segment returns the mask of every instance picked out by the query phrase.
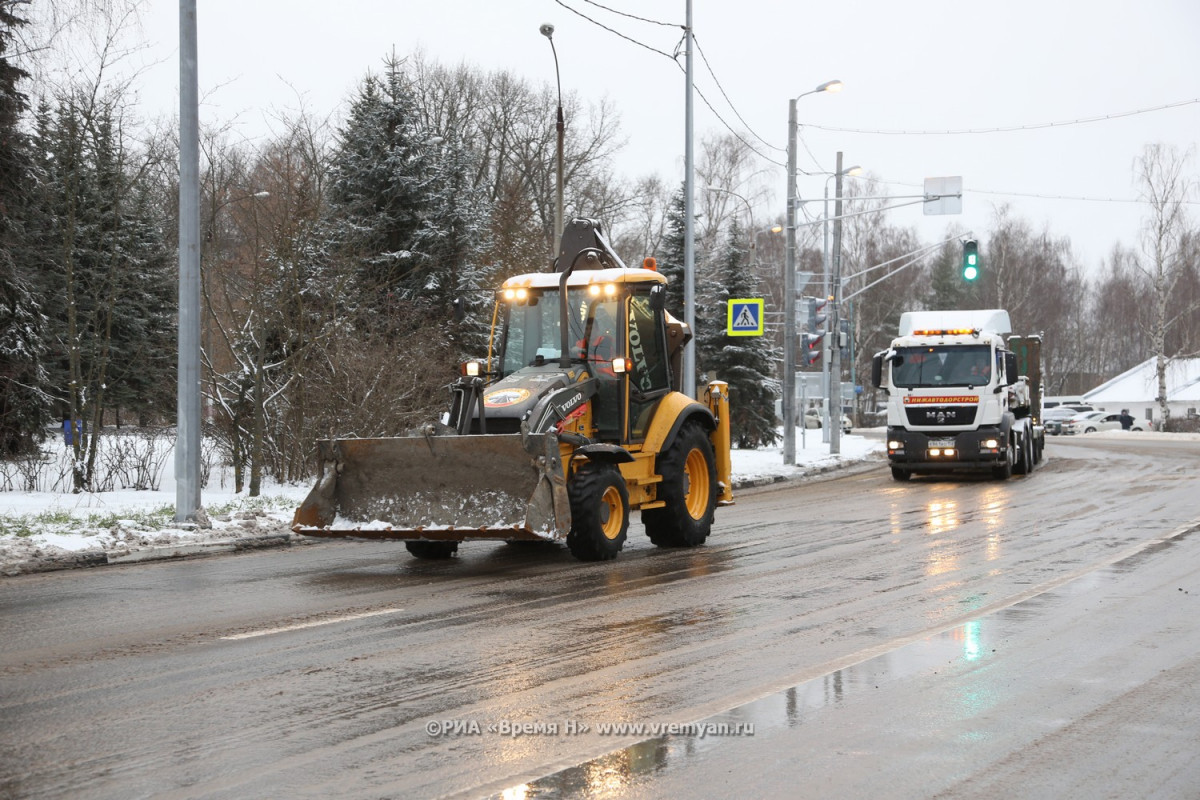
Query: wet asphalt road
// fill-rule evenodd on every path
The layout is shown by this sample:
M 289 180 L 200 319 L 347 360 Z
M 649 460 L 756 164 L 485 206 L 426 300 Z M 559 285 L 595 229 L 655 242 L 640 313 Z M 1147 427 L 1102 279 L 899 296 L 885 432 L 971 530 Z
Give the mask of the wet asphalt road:
M 0 796 L 46 798 L 547 796 L 762 797 L 1196 797 L 1200 791 L 1200 450 L 1196 442 L 1056 438 L 1035 475 L 1008 481 L 919 479 L 896 485 L 882 466 L 843 477 L 740 496 L 734 508 L 722 509 L 707 547 L 657 551 L 634 523 L 626 550 L 616 562 L 584 565 L 554 546 L 464 545 L 454 562 L 416 562 L 396 543 L 333 543 L 183 561 L 24 576 L 0 580 Z M 602 732 L 603 725 L 691 723 L 743 725 L 740 736 Z

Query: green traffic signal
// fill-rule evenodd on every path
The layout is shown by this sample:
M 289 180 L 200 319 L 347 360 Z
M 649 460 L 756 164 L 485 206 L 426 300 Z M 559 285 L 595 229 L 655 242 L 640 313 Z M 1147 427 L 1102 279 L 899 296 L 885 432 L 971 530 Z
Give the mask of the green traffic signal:
M 980 270 L 979 268 L 978 245 L 975 240 L 966 240 L 963 244 L 962 279 L 968 282 L 973 282 L 978 278 Z

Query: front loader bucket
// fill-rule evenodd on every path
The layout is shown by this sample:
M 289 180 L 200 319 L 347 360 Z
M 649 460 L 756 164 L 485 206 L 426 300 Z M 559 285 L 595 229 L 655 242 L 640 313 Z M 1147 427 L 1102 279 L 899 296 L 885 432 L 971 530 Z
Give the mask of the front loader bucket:
M 330 440 L 317 442 L 322 475 L 294 516 L 293 531 L 310 536 L 461 541 L 467 539 L 562 539 L 571 525 L 558 442 L 554 435 L 466 435 Z

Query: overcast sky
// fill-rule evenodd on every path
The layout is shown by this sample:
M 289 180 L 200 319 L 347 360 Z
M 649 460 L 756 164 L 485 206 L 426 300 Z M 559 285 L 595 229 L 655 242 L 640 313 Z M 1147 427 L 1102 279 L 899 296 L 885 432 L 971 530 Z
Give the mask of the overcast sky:
M 797 101 L 803 136 L 799 166 L 809 172 L 831 171 L 840 149 L 847 165 L 859 164 L 896 194 L 918 193 L 925 177 L 962 175 L 965 189 L 963 215 L 924 218 L 918 206 L 891 211 L 892 224 L 916 226 L 926 241 L 941 237 L 950 221 L 983 235 L 1001 203 L 1056 236 L 1069 236 L 1082 265 L 1092 273 L 1116 242 L 1136 247 L 1145 208 L 1134 201 L 1133 164 L 1145 145 L 1156 141 L 1190 149 L 1200 135 L 1200 3 L 1193 0 L 1011 0 L 983 3 L 970 0 L 870 0 L 815 3 L 798 0 L 693 0 L 693 29 L 706 62 L 696 54 L 696 86 L 729 124 L 764 154 L 762 180 L 775 196 L 755 210 L 757 224 L 784 212 L 788 100 L 834 77 L 845 82 L 843 93 L 806 96 Z M 263 135 L 273 110 L 295 109 L 301 101 L 314 112 L 338 112 L 368 69 L 377 71 L 387 53 L 408 54 L 417 49 L 446 66 L 466 62 L 488 70 L 506 69 L 539 83 L 554 83 L 554 60 L 539 25 L 553 23 L 563 89 L 589 104 L 607 96 L 619 111 L 627 143 L 617 169 L 630 178 L 650 173 L 683 180 L 685 82 L 682 70 L 668 57 L 681 43 L 686 0 L 452 0 L 343 0 L 336 4 L 298 0 L 199 0 L 201 119 L 236 120 L 247 137 Z M 147 114 L 177 110 L 178 3 L 151 0 L 143 33 L 163 62 L 143 75 L 142 92 Z M 696 138 L 725 129 L 698 94 L 695 100 Z M 821 198 L 826 179 L 800 176 L 801 197 Z M 604 7 L 669 24 L 659 25 L 615 14 Z M 953 133 L 1013 127 L 1034 128 L 1007 132 Z M 1191 174 L 1200 176 L 1200 158 L 1193 158 Z M 623 39 L 580 13 L 630 38 Z

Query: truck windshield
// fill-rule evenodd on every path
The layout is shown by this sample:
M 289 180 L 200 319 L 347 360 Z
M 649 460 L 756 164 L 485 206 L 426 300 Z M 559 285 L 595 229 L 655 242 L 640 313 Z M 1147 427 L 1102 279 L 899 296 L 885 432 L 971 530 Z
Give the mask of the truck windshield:
M 501 301 L 499 334 L 502 357 L 501 369 L 506 376 L 523 367 L 559 359 L 561 346 L 559 293 L 557 289 L 530 290 L 523 302 Z M 609 297 L 603 299 L 589 296 L 585 289 L 568 289 L 569 344 L 573 360 L 600 358 L 611 361 L 616 343 L 616 321 L 619 317 L 617 299 Z
M 897 347 L 892 363 L 892 383 L 899 388 L 914 388 L 952 386 L 979 386 L 988 384 L 994 371 L 991 348 L 987 345 L 943 345 L 939 346 Z

